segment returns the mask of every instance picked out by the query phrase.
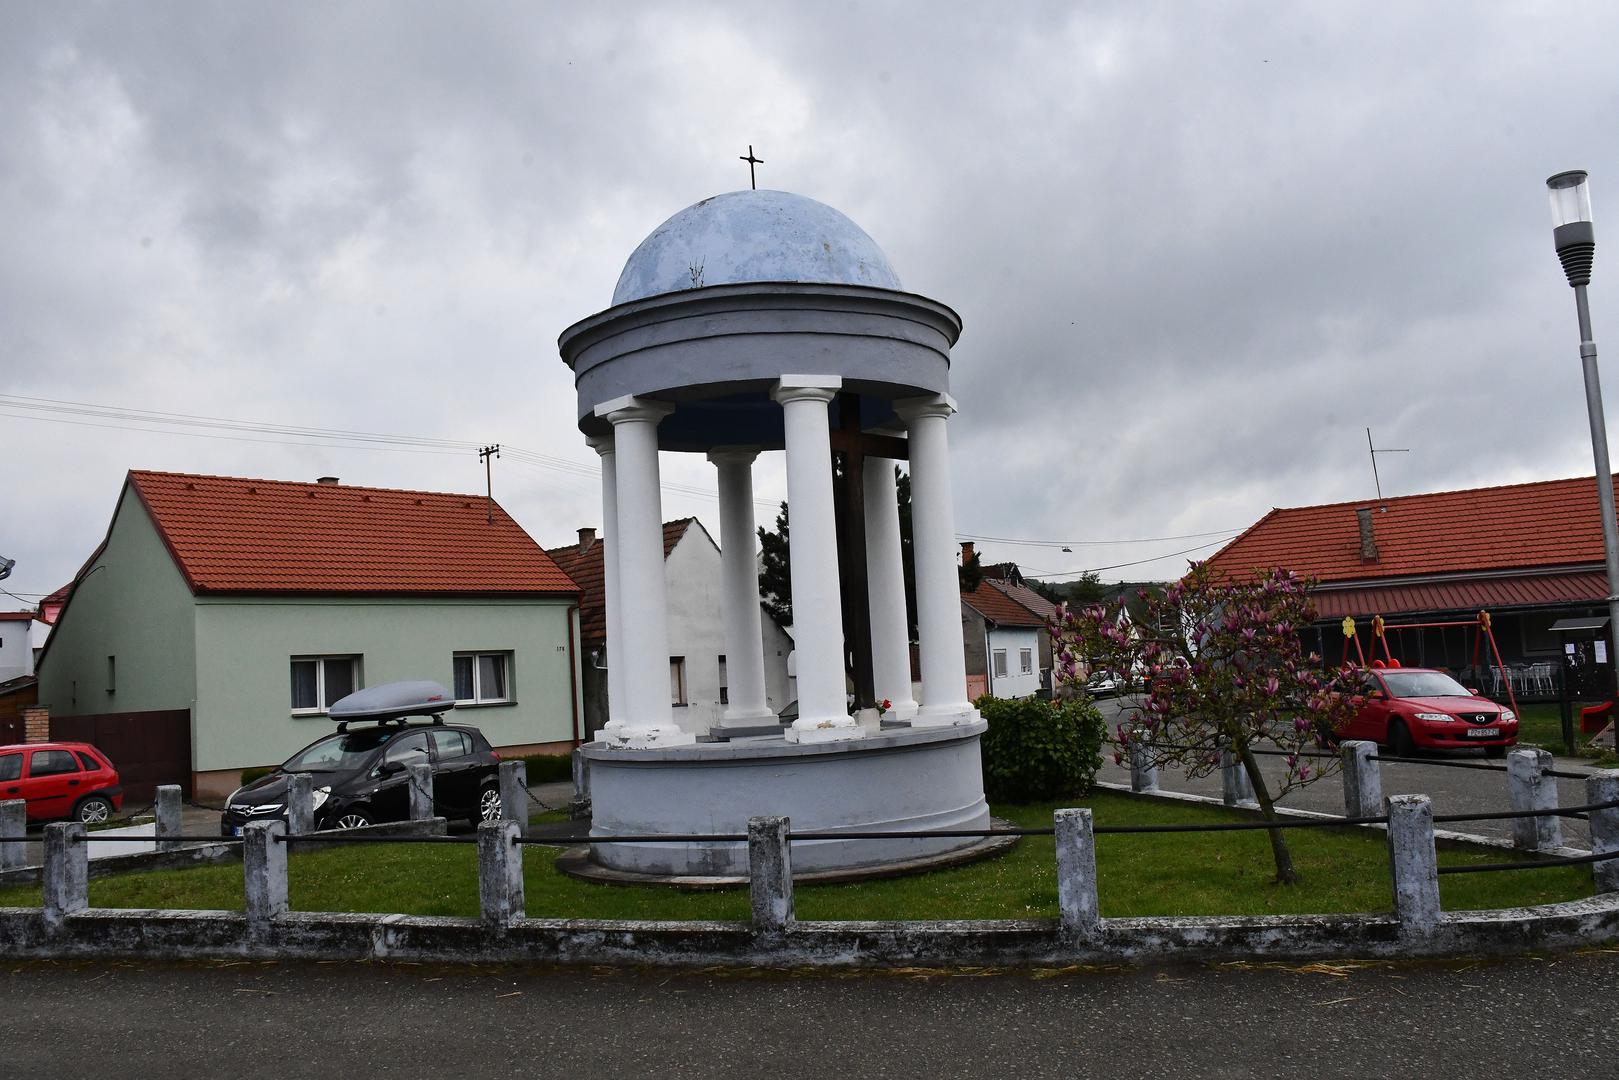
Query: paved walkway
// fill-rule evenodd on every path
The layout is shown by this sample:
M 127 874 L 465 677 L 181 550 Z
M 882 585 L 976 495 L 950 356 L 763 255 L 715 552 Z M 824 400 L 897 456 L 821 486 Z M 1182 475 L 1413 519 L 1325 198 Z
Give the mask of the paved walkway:
M 1381 776 L 1384 796 L 1400 794 L 1429 794 L 1436 814 L 1510 811 L 1506 773 L 1447 767 L 1436 762 L 1447 760 L 1487 763 L 1481 751 L 1432 756 L 1436 764 L 1381 763 Z M 1292 808 L 1337 814 L 1345 813 L 1341 777 L 1335 773 L 1289 794 L 1280 804 Z M 1182 774 L 1160 770 L 1159 788 L 1221 798 L 1223 782 L 1218 771 L 1202 779 L 1189 779 Z M 1444 829 L 1496 837 L 1511 837 L 1511 821 L 1483 821 L 1441 825 Z M 1557 780 L 1560 806 L 1583 805 L 1586 799 L 1583 780 Z M 1573 847 L 1589 848 L 1589 832 L 1586 822 L 1563 818 L 1564 844 Z M 1114 765 L 1110 755 L 1105 758 L 1100 780 L 1128 785 L 1129 768 Z M 1285 762 L 1276 756 L 1261 757 L 1262 772 L 1269 778 L 1285 775 Z M 1585 773 L 1593 771 L 1587 759 L 1557 757 L 1557 769 Z M 1111 732 L 1121 707 L 1115 700 L 1100 703 Z M 1504 760 L 1487 764 L 1505 766 Z
M 128 1078 L 230 1077 L 234 1080 L 285 1080 L 289 1077 L 389 1078 L 422 1070 L 437 1078 L 739 1077 L 1030 1078 L 1431 1077 L 1612 1077 L 1619 1052 L 1611 1005 L 1619 998 L 1619 955 L 1608 953 L 1430 965 L 1279 965 L 1022 974 L 748 975 L 631 970 L 605 974 L 516 968 L 469 970 L 383 964 L 214 963 L 187 966 L 126 963 L 9 963 L 0 985 L 0 1013 L 6 1017 L 4 1075 L 54 1077 L 95 1048 L 107 1070 Z

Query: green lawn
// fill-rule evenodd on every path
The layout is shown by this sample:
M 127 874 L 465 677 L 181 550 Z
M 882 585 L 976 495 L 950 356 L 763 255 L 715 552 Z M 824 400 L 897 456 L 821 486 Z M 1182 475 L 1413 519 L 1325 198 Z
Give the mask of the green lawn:
M 1275 886 L 1265 832 L 1098 836 L 1098 870 L 1101 906 L 1104 916 L 1386 912 L 1391 904 L 1386 843 L 1381 833 L 1355 829 L 1311 829 L 1287 833 L 1302 882 L 1292 887 Z M 815 920 L 1054 917 L 1057 911 L 1052 839 L 1034 836 L 997 859 L 913 877 L 846 885 L 801 885 L 796 891 L 798 917 Z M 476 852 L 473 846 L 391 844 L 294 853 L 289 868 L 290 905 L 297 910 L 383 912 L 461 916 L 477 915 Z M 524 847 L 527 909 L 529 916 L 649 919 L 747 919 L 747 891 L 683 892 L 663 888 L 610 886 L 577 881 L 553 870 L 557 849 Z M 241 868 L 233 863 L 94 879 L 89 900 L 95 906 L 241 910 Z M 1591 895 L 1591 874 L 1587 866 L 1443 877 L 1442 896 L 1446 909 L 1476 909 L 1553 902 Z M 1089 800 L 1098 826 L 1247 819 L 1241 813 L 1098 792 Z M 996 815 L 1030 826 L 1050 825 L 1053 805 L 995 807 Z M 0 889 L 0 906 L 38 906 L 38 886 Z M 1502 861 L 1502 853 L 1441 849 L 1441 864 Z
M 1556 702 L 1525 704 L 1519 708 L 1519 744 L 1541 747 L 1558 754 L 1564 753 L 1560 706 Z M 1571 705 L 1577 753 L 1583 753 L 1589 737 L 1579 732 L 1579 710 L 1592 702 L 1576 702 Z M 1589 756 L 1597 756 L 1597 751 L 1592 749 Z

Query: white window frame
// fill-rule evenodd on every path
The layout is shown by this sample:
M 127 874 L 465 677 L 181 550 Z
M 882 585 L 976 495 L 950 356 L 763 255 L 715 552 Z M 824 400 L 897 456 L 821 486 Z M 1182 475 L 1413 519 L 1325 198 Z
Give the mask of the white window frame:
M 456 698 L 456 705 L 476 705 L 505 704 L 513 702 L 512 655 L 511 650 L 484 650 L 480 651 L 458 651 L 452 654 L 452 692 L 454 692 L 454 661 L 463 658 L 472 659 L 473 698 Z M 504 677 L 504 695 L 497 697 L 485 696 L 483 692 L 480 660 L 486 657 L 499 658 Z
M 1030 648 L 1020 648 L 1020 664 L 1021 674 L 1026 675 L 1034 674 L 1033 654 L 1034 650 Z
M 290 711 L 292 716 L 312 716 L 325 715 L 333 702 L 327 699 L 325 680 L 326 663 L 331 662 L 347 661 L 350 666 L 351 693 L 362 688 L 360 666 L 362 656 L 358 654 L 302 655 L 294 654 L 289 659 L 289 677 L 292 663 L 314 662 L 316 666 L 316 691 L 317 707 L 292 707 Z
M 992 649 L 992 667 L 993 677 L 997 679 L 1003 679 L 1008 677 L 1008 663 L 1007 650 L 1003 648 Z

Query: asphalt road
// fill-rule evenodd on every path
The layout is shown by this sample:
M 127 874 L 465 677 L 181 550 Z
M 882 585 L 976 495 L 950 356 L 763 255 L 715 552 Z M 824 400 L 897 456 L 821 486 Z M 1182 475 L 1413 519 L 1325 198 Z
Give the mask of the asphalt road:
M 1505 812 L 1511 809 L 1505 773 L 1449 767 L 1439 763 L 1446 760 L 1505 766 L 1504 760 L 1487 762 L 1481 751 L 1428 755 L 1435 764 L 1383 763 L 1380 770 L 1384 795 L 1429 794 L 1436 814 Z M 1334 773 L 1290 793 L 1280 804 L 1287 807 L 1342 815 L 1345 809 L 1340 775 Z M 1222 797 L 1222 781 L 1218 770 L 1206 777 L 1191 779 L 1180 773 L 1161 768 L 1158 782 L 1162 790 Z M 1511 837 L 1511 821 L 1481 821 L 1440 825 L 1447 830 L 1503 838 Z M 1574 806 L 1586 803 L 1584 780 L 1558 779 L 1559 806 Z M 1589 849 L 1589 829 L 1584 821 L 1562 818 L 1564 845 Z M 1110 754 L 1105 754 L 1100 780 L 1128 785 L 1130 769 L 1113 764 Z M 1111 732 L 1124 705 L 1115 698 L 1098 702 Z M 1586 759 L 1558 757 L 1556 769 L 1584 773 L 1592 771 Z M 1259 759 L 1266 776 L 1281 778 L 1286 766 L 1280 757 L 1268 756 Z
M 267 1080 L 307 1077 L 565 1078 L 650 1077 L 842 1078 L 1061 1077 L 1224 1077 L 1537 1076 L 1612 1077 L 1619 1069 L 1619 1027 L 1612 1018 L 1619 991 L 1619 953 L 1608 951 L 1539 959 L 1430 965 L 1285 965 L 1107 971 L 873 975 L 596 973 L 509 969 L 470 970 L 381 964 L 224 963 L 186 966 L 105 962 L 11 964 L 0 978 L 0 1013 L 6 1017 L 0 1075 L 51 1077 L 94 1071 L 129 1078 Z

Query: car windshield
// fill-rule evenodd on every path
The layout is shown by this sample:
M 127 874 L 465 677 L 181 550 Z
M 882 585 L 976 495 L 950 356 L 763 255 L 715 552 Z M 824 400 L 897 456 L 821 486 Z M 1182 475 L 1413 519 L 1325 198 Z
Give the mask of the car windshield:
M 285 772 L 340 772 L 358 769 L 370 753 L 394 736 L 397 731 L 373 728 L 357 731 L 337 734 L 313 744 L 283 764 L 281 768 Z
M 1439 672 L 1425 671 L 1411 671 L 1407 672 L 1383 671 L 1382 677 L 1391 695 L 1396 698 L 1459 697 L 1473 696 L 1451 676 Z

